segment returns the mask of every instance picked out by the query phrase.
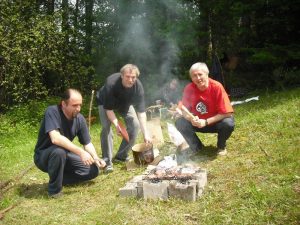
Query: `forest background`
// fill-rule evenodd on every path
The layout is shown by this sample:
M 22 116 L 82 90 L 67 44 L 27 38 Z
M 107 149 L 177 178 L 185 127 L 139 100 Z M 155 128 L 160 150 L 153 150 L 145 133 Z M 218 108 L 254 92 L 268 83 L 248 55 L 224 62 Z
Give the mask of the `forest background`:
M 299 86 L 299 61 L 300 57 L 299 44 L 300 36 L 297 15 L 299 11 L 299 1 L 293 0 L 283 3 L 279 0 L 231 1 L 159 0 L 161 1 L 139 0 L 29 0 L 24 1 L 12 0 L 0 0 L 0 112 L 5 112 L 12 106 L 34 99 L 42 99 L 48 96 L 57 96 L 68 87 L 75 87 L 87 94 L 103 85 L 106 77 L 117 71 L 126 63 L 135 63 L 141 70 L 141 79 L 144 84 L 148 103 L 154 100 L 159 93 L 159 87 L 170 79 L 176 77 L 182 80 L 188 79 L 188 70 L 192 64 L 198 61 L 205 61 L 211 68 L 215 55 L 221 61 L 227 91 L 238 87 L 244 90 L 252 90 L 264 88 L 281 89 L 292 86 Z

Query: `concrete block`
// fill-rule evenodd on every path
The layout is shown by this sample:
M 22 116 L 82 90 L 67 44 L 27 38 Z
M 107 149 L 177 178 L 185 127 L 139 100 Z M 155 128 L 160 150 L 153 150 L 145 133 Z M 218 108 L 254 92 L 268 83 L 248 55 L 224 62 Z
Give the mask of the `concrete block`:
M 196 190 L 197 184 L 195 183 L 188 183 L 184 184 L 176 181 L 171 181 L 168 189 L 170 198 L 171 197 L 180 198 L 180 199 L 188 201 L 196 201 Z
M 144 194 L 143 189 L 143 181 L 138 181 L 137 184 L 137 197 L 139 198 L 143 198 Z
M 192 175 L 192 179 L 195 180 L 199 181 L 198 182 L 197 187 L 198 185 L 199 190 L 201 187 L 203 190 L 207 183 L 207 171 L 205 170 L 201 170 L 196 173 Z
M 189 182 L 194 184 L 196 187 L 196 198 L 198 198 L 202 196 L 204 190 L 204 186 L 203 188 L 199 186 L 199 184 L 198 180 L 190 180 Z
M 169 181 L 164 181 L 156 183 L 155 183 L 148 181 L 144 181 L 143 184 L 143 193 L 144 199 L 160 199 L 164 200 L 168 199 L 168 191 Z
M 122 188 L 119 189 L 119 193 L 121 197 L 137 197 L 137 184 L 135 183 L 126 183 L 126 185 Z

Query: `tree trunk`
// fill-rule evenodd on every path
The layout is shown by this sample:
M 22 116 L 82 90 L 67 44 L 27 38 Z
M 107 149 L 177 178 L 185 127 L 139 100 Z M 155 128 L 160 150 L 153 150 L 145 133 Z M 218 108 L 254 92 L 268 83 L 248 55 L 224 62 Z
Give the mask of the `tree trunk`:
M 55 0 L 46 0 L 47 12 L 49 14 L 53 14 L 54 12 Z
M 208 27 L 207 25 L 208 33 L 208 41 L 207 56 L 208 60 L 212 60 L 212 54 L 214 46 L 213 40 L 212 25 L 212 13 L 211 9 L 209 9 L 208 16 Z
M 74 22 L 73 26 L 74 24 L 74 28 L 77 32 L 78 28 L 78 24 L 79 10 L 79 0 L 76 0 L 75 7 L 74 18 Z
M 62 0 L 62 32 L 64 33 L 65 37 L 65 43 L 68 44 L 69 38 L 68 32 L 69 28 L 69 5 L 68 0 Z
M 94 0 L 85 0 L 85 31 L 86 35 L 85 44 L 85 51 L 87 54 L 91 54 L 92 46 L 92 36 L 93 30 L 92 26 L 93 20 L 93 12 Z

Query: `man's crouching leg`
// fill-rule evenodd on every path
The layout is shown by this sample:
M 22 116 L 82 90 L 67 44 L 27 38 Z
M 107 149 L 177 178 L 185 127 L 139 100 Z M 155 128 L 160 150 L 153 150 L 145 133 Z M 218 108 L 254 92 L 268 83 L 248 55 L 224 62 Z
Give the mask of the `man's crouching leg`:
M 62 188 L 63 178 L 64 169 L 66 161 L 67 153 L 67 151 L 54 145 L 46 149 L 42 150 L 41 150 L 37 153 L 35 153 L 34 160 L 37 167 L 44 172 L 47 172 L 49 176 L 48 192 L 49 196 L 52 196 L 57 194 L 61 192 Z
M 234 126 L 235 126 L 234 122 L 234 118 L 232 117 L 228 117 L 230 118 L 226 118 L 216 124 L 216 127 L 218 135 L 217 145 L 218 149 L 225 149 L 226 147 L 226 142 L 231 135 L 234 130 Z
M 79 156 L 71 152 L 67 152 L 67 158 L 64 172 L 63 181 L 63 185 L 73 184 L 85 181 L 91 180 L 97 177 L 99 173 L 99 170 L 96 164 L 89 165 L 85 165 L 81 160 Z

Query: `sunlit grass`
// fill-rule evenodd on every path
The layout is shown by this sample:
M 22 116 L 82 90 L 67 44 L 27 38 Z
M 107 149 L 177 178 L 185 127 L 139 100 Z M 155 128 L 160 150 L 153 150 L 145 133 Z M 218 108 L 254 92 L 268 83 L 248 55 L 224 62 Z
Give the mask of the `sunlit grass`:
M 10 123 L 10 118 L 2 115 L 0 123 L 2 127 L 0 134 L 0 167 L 1 171 L 0 182 L 4 182 L 10 179 L 14 180 L 9 189 L 1 193 L 1 200 L 0 209 L 15 205 L 0 222 L 4 224 L 172 224 L 298 224 L 300 217 L 299 197 L 300 191 L 300 147 L 300 88 L 283 92 L 271 93 L 260 93 L 260 100 L 241 105 L 235 106 L 236 128 L 232 136 L 228 141 L 228 157 L 216 157 L 215 150 L 216 138 L 215 134 L 199 134 L 206 147 L 204 154 L 209 158 L 205 162 L 195 158 L 195 162 L 208 170 L 208 184 L 202 197 L 195 202 L 187 202 L 176 199 L 170 199 L 166 201 L 148 201 L 131 198 L 120 198 L 117 191 L 133 176 L 142 173 L 143 169 L 138 169 L 134 171 L 126 171 L 122 165 L 116 165 L 113 173 L 100 175 L 95 180 L 78 185 L 64 187 L 64 198 L 57 200 L 47 199 L 47 174 L 43 173 L 34 167 L 19 180 L 13 179 L 31 165 L 34 146 L 36 141 L 38 125 L 16 124 Z M 96 149 L 100 153 L 100 142 L 99 138 L 101 129 L 97 121 L 91 128 L 91 136 Z M 175 148 L 168 143 L 160 149 L 163 155 L 172 154 Z M 164 137 L 168 141 L 165 122 L 162 122 Z M 115 135 L 115 152 L 121 139 Z

